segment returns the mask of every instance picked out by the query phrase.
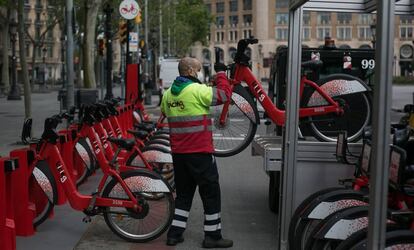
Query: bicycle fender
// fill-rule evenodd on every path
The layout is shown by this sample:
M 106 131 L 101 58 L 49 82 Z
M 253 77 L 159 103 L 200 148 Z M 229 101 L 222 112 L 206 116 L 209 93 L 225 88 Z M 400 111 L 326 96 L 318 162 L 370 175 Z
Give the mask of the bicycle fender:
M 341 210 L 333 214 L 320 223 L 320 228 L 313 237 L 317 239 L 327 239 L 344 240 L 348 238 L 352 234 L 368 226 L 368 214 L 369 206 L 362 206 L 356 207 L 348 208 Z
M 372 91 L 363 81 L 358 78 L 349 75 L 341 74 L 333 74 L 326 78 L 319 80 L 324 82 L 320 87 L 329 97 L 334 97 L 351 94 Z M 329 103 L 315 90 L 311 96 L 306 106 L 310 107 L 329 105 Z
M 324 220 L 324 219 L 333 213 L 345 208 L 366 205 L 368 204 L 365 201 L 365 194 L 361 192 L 350 189 L 343 189 L 339 190 L 335 190 L 331 192 L 325 193 L 319 196 L 312 201 L 308 206 L 306 210 L 302 216 L 303 218 Z
M 135 170 L 131 170 L 121 173 L 121 177 L 126 180 L 125 181 L 128 186 L 132 192 L 167 192 L 165 193 L 173 192 L 172 188 L 163 180 L 161 176 L 157 174 L 158 178 L 156 179 L 143 175 L 133 176 L 129 176 L 133 173 L 140 173 L 151 172 L 144 169 L 137 169 Z M 119 195 L 127 197 L 126 193 L 124 192 L 122 187 L 118 184 L 120 189 L 114 189 L 112 190 L 122 191 L 123 194 L 119 193 Z M 153 175 L 156 173 L 152 172 L 150 173 Z M 120 198 L 119 196 L 116 198 Z
M 245 98 L 246 101 L 243 100 L 243 98 L 237 98 L 237 96 L 236 95 L 232 95 L 232 101 L 233 99 L 235 105 L 240 109 L 240 111 L 244 113 L 248 119 L 252 121 L 253 123 L 258 124 L 260 123 L 259 113 L 256 105 L 250 92 L 245 89 L 242 85 L 239 84 L 234 86 L 233 91 L 235 93 Z
M 48 174 L 43 171 L 46 171 L 39 168 L 36 166 L 34 168 L 32 173 L 39 186 L 43 191 L 46 195 L 48 199 L 51 203 L 56 204 L 57 202 L 57 197 L 54 197 L 53 191 L 53 187 L 51 182 L 50 177 L 48 177 Z M 50 176 L 53 174 L 49 173 L 49 175 Z
M 166 153 L 159 150 L 152 149 L 147 151 L 142 152 L 143 156 L 147 162 L 152 163 L 152 162 L 157 163 L 172 163 L 172 157 L 170 153 Z M 133 166 L 144 166 L 144 164 L 141 158 L 137 155 L 130 165 Z
M 77 142 L 75 146 L 75 148 L 83 162 L 84 162 L 89 170 L 93 169 L 92 168 L 92 159 L 90 159 L 88 152 L 84 146 L 79 142 Z

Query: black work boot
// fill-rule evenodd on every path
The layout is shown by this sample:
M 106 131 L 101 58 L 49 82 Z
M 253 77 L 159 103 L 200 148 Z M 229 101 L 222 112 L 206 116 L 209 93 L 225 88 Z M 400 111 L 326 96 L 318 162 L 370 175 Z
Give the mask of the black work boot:
M 173 237 L 175 238 L 171 237 L 167 238 L 167 240 L 166 244 L 169 246 L 174 246 L 178 244 L 178 243 L 182 243 L 184 240 L 183 236 L 179 236 L 181 237 Z
M 233 246 L 233 242 L 232 240 L 220 238 L 221 239 L 215 239 L 209 236 L 205 236 L 205 238 L 202 244 L 202 247 L 205 248 L 229 248 Z

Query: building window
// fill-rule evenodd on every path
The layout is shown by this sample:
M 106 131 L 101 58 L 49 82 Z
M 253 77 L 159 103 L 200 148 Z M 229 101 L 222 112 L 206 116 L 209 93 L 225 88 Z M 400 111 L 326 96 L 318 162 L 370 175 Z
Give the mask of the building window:
M 400 27 L 400 38 L 404 40 L 411 40 L 413 37 L 413 27 L 411 26 L 404 26 Z
M 359 18 L 357 19 L 359 19 L 358 23 L 364 25 L 369 25 L 373 23 L 373 16 L 370 14 L 359 14 Z
M 286 28 L 277 28 L 276 31 L 276 40 L 279 41 L 286 41 L 288 38 L 288 29 Z
M 307 11 L 303 13 L 303 23 L 306 25 L 310 25 L 310 12 Z
M 289 1 L 287 0 L 276 0 L 276 8 L 287 8 L 289 4 Z
M 250 15 L 243 15 L 243 23 L 248 26 L 252 23 L 252 15 L 248 14 Z
M 49 58 L 53 58 L 53 45 L 48 45 L 47 50 L 47 57 Z
M 216 23 L 217 27 L 223 27 L 224 25 L 224 16 L 217 16 L 216 19 Z
M 284 25 L 288 24 L 288 13 L 277 13 L 276 16 L 276 24 L 280 25 Z
M 331 14 L 329 13 L 318 13 L 317 20 L 318 24 L 321 25 L 327 25 L 331 24 Z
M 229 41 L 237 41 L 238 39 L 238 32 L 236 31 L 230 31 L 229 34 Z
M 238 10 L 238 0 L 232 0 L 229 2 L 229 6 L 230 12 L 237 12 Z
M 358 32 L 358 38 L 361 40 L 372 40 L 372 35 L 371 28 L 368 26 L 364 26 L 366 27 L 359 27 Z
M 238 22 L 238 16 L 236 15 L 232 16 L 229 16 L 229 23 L 231 27 L 233 27 L 237 26 Z
M 236 48 L 232 47 L 229 49 L 229 55 L 231 59 L 234 59 L 237 52 Z
M 413 16 L 405 15 L 400 15 L 400 24 L 410 24 L 412 23 L 414 18 Z
M 205 5 L 208 12 L 211 13 L 211 4 L 207 4 Z
M 338 27 L 337 30 L 337 39 L 340 40 L 351 40 L 352 38 L 352 27 Z
M 26 51 L 26 55 L 27 57 L 31 57 L 30 52 L 31 43 L 26 42 L 25 44 L 26 46 L 25 47 Z
M 326 36 L 327 37 L 330 37 L 331 35 L 331 28 L 329 27 L 318 27 L 317 32 L 317 39 L 320 40 L 324 40 Z
M 207 35 L 207 39 L 206 37 L 207 41 L 211 41 L 211 34 L 209 32 Z
M 304 27 L 303 30 L 303 40 L 308 41 L 310 40 L 311 36 L 311 28 L 309 27 Z
M 216 32 L 216 42 L 220 42 L 224 40 L 224 32 Z
M 337 13 L 337 20 L 339 24 L 350 24 L 352 19 L 352 14 L 350 13 Z
M 252 30 L 244 30 L 243 33 L 243 38 L 248 38 L 252 37 Z
M 216 3 L 216 12 L 219 13 L 224 13 L 224 11 L 225 7 L 224 2 L 220 2 Z
M 243 10 L 252 10 L 252 0 L 243 0 Z

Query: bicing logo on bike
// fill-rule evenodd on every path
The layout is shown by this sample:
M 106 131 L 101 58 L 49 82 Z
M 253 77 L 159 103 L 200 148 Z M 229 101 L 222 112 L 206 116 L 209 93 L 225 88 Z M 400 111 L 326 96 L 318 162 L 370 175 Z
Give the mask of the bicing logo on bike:
M 63 167 L 62 163 L 58 161 L 56 164 L 56 167 L 60 175 L 60 182 L 63 183 L 67 180 L 67 177 L 63 168 Z
M 95 151 L 94 149 L 94 151 L 97 156 L 101 151 L 98 143 L 97 140 L 94 140 L 93 143 Z

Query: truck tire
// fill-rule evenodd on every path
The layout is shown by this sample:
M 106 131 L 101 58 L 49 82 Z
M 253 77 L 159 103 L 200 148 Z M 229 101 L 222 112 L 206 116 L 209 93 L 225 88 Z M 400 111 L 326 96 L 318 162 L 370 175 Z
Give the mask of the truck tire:
M 269 206 L 270 210 L 274 213 L 278 213 L 279 211 L 279 196 L 280 190 L 279 186 L 280 182 L 280 172 L 278 171 L 272 171 L 270 172 L 269 173 L 269 187 L 268 194 Z

